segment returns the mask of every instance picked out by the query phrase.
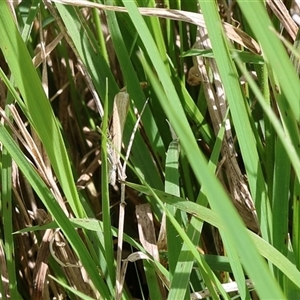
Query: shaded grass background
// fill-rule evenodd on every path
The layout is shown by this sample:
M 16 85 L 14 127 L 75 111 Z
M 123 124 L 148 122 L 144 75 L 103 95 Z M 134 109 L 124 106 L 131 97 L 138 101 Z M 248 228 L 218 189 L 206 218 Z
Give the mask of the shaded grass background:
M 124 146 L 128 144 L 136 118 L 134 106 L 139 112 L 148 96 L 151 100 L 142 118 L 140 129 L 136 134 L 131 155 L 127 181 L 141 183 L 143 187 L 128 183 L 127 198 L 127 215 L 125 220 L 128 245 L 138 248 L 134 240 L 138 239 L 134 217 L 134 206 L 146 202 L 150 203 L 156 219 L 156 227 L 159 232 L 162 213 L 166 212 L 168 245 L 166 266 L 145 261 L 146 278 L 139 270 L 141 284 L 128 282 L 123 298 L 139 297 L 162 298 L 155 280 L 148 274 L 164 274 L 169 299 L 189 299 L 191 292 L 208 288 L 213 298 L 218 298 L 213 286 L 227 299 L 234 295 L 227 295 L 220 284 L 232 278 L 237 281 L 242 299 L 256 299 L 245 286 L 245 275 L 249 276 L 255 283 L 256 291 L 260 298 L 296 298 L 299 293 L 299 200 L 299 132 L 299 78 L 282 43 L 269 29 L 272 24 L 279 32 L 281 23 L 266 14 L 266 8 L 259 2 L 253 4 L 242 1 L 232 9 L 233 17 L 241 23 L 242 29 L 257 39 L 263 49 L 263 67 L 237 61 L 238 69 L 230 54 L 229 48 L 239 49 L 238 45 L 229 44 L 222 30 L 216 2 L 199 1 L 228 100 L 232 123 L 237 137 L 239 155 L 246 174 L 259 217 L 262 239 L 247 232 L 231 203 L 230 198 L 214 174 L 221 145 L 222 133 L 216 138 L 212 131 L 202 88 L 186 86 L 185 81 L 186 71 L 193 63 L 181 54 L 191 48 L 195 40 L 196 27 L 186 23 L 152 17 L 142 17 L 135 6 L 155 7 L 156 3 L 112 2 L 107 4 L 124 5 L 129 13 L 106 12 L 56 4 L 45 9 L 42 2 L 23 2 L 16 8 L 18 27 L 14 23 L 6 2 L 0 2 L 2 38 L 0 44 L 3 55 L 1 76 L 10 92 L 1 99 L 4 108 L 15 98 L 24 122 L 29 121 L 31 133 L 36 132 L 49 158 L 56 182 L 72 216 L 84 222 L 79 232 L 57 203 L 53 194 L 37 170 L 26 158 L 30 153 L 12 139 L 13 134 L 1 125 L 0 136 L 3 144 L 1 172 L 2 188 L 1 192 L 2 240 L 1 273 L 11 284 L 2 284 L 1 295 L 5 297 L 29 299 L 36 293 L 35 288 L 23 289 L 26 284 L 33 285 L 38 265 L 35 261 L 44 232 L 36 231 L 11 236 L 13 232 L 36 224 L 39 210 L 45 210 L 55 222 L 89 274 L 91 291 L 79 290 L 90 298 L 115 298 L 115 263 L 112 255 L 113 241 L 107 238 L 113 234 L 117 222 L 119 191 L 110 188 L 111 210 L 103 209 L 108 195 L 100 184 L 106 182 L 99 160 L 101 135 L 97 129 L 102 121 L 94 106 L 90 93 L 80 72 L 75 77 L 77 54 L 85 67 L 102 102 L 107 98 L 109 116 L 112 109 L 113 98 L 124 85 L 133 100 L 124 131 Z M 69 33 L 71 47 L 64 38 L 48 57 L 47 62 L 36 70 L 31 60 L 39 46 L 41 31 L 48 45 L 60 31 Z M 203 226 L 203 220 L 220 230 L 231 270 L 228 274 L 213 266 L 224 256 L 217 255 L 218 247 L 214 242 L 210 228 Z M 49 274 L 70 286 L 77 283 L 71 281 L 64 269 L 48 255 Z M 52 281 L 53 286 L 38 288 L 44 298 L 62 293 L 71 299 L 77 299 L 73 291 L 63 291 Z M 165 2 L 166 7 L 197 12 L 197 1 Z M 247 89 L 240 89 L 239 76 L 256 68 L 259 79 L 255 82 L 249 78 Z M 178 144 L 174 149 L 173 164 L 169 165 L 172 137 L 166 118 L 179 137 L 180 151 Z M 12 158 L 23 174 L 11 174 Z M 67 87 L 50 103 L 48 99 L 67 83 Z M 214 254 L 212 264 L 198 250 L 206 254 Z M 143 91 L 139 84 L 146 80 L 150 86 Z M 28 256 L 29 247 L 34 247 L 35 255 Z M 42 75 L 46 69 L 48 80 Z M 104 224 L 90 219 L 104 220 Z M 25 256 L 27 264 L 20 261 Z M 204 210 L 208 203 L 211 210 Z M 261 256 L 267 258 L 268 266 Z M 178 197 L 167 195 L 163 191 Z

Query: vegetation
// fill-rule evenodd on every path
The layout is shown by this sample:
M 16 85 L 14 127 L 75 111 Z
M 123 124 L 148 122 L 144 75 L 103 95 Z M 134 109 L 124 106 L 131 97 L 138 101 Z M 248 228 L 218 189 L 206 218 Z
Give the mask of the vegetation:
M 299 150 L 300 96 L 298 40 L 297 27 L 288 12 L 293 6 L 281 2 L 221 1 L 115 1 L 95 2 L 72 0 L 24 0 L 19 3 L 0 0 L 0 38 L 1 114 L 2 122 L 0 126 L 1 162 L 0 292 L 3 299 L 216 299 L 296 299 L 300 297 L 300 205 L 300 159 Z M 116 184 L 110 185 L 112 172 L 116 170 L 120 177 Z M 123 131 L 121 154 L 115 141 Z M 130 100 L 128 115 L 124 104 L 123 99 Z

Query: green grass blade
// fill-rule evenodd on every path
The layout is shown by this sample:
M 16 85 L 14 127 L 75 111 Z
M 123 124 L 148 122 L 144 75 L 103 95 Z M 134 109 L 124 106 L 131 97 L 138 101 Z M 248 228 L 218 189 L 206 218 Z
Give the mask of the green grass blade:
M 300 185 L 298 181 L 295 181 L 294 185 L 293 198 L 293 230 L 292 239 L 293 251 L 295 259 L 295 264 L 299 269 L 300 263 L 300 230 L 299 226 L 300 218 L 300 201 L 299 203 L 300 195 Z
M 253 3 L 249 1 L 238 0 L 238 4 L 249 24 L 254 34 L 262 47 L 263 54 L 268 64 L 272 69 L 280 84 L 282 91 L 293 110 L 293 114 L 298 122 L 300 121 L 300 107 L 299 103 L 300 93 L 300 86 L 298 77 L 287 55 L 286 51 L 277 36 L 271 30 L 273 27 L 263 2 L 260 1 Z M 289 118 L 293 119 L 292 114 Z M 252 21 L 256 19 L 256 23 Z
M 172 204 L 178 209 L 182 210 L 191 215 L 216 227 L 222 231 L 226 228 L 226 222 L 219 217 L 217 213 L 209 209 L 197 204 L 175 196 L 174 195 L 170 195 L 158 190 L 152 189 L 151 190 L 147 187 L 127 182 L 126 184 L 131 187 L 143 193 L 154 196 L 154 193 L 162 201 L 165 203 Z M 261 238 L 252 232 L 247 230 L 245 234 L 248 237 L 242 236 L 241 242 L 248 244 L 248 239 L 250 238 L 256 246 L 260 253 L 260 254 L 277 267 L 292 281 L 299 286 L 300 278 L 300 272 L 292 262 L 271 245 Z
M 177 264 L 173 279 L 171 283 L 171 289 L 169 295 L 170 299 L 183 299 L 185 295 L 185 297 L 189 297 L 189 293 L 187 292 L 189 281 L 190 274 L 192 270 L 193 266 L 193 257 L 192 253 L 188 250 L 188 246 L 186 244 L 182 244 L 181 250 L 178 261 L 183 262 Z M 199 241 L 203 226 L 203 221 L 196 218 L 192 217 L 189 225 L 187 229 L 187 234 L 196 247 Z M 224 135 L 225 127 L 224 129 L 225 123 L 220 130 L 218 134 L 217 138 L 208 166 L 212 172 L 215 172 L 217 164 L 221 149 L 222 142 Z M 208 203 L 205 194 L 205 190 L 199 193 L 196 203 L 200 204 L 200 205 L 205 207 Z M 201 286 L 201 290 L 206 287 Z
M 74 182 L 69 161 L 60 131 L 49 102 L 44 92 L 36 71 L 33 66 L 31 59 L 18 30 L 14 23 L 10 12 L 7 6 L 6 2 L 0 2 L 0 11 L 1 17 L 0 21 L 1 35 L 0 46 L 12 73 L 16 84 L 24 100 L 28 113 L 31 117 L 30 121 L 41 140 L 47 152 L 56 175 L 74 213 L 78 216 L 84 217 L 85 213 L 81 206 Z M 23 71 L 26 70 L 26 77 Z
M 182 144 L 182 146 L 186 151 L 189 160 L 197 178 L 207 190 L 207 196 L 210 203 L 213 208 L 219 215 L 226 225 L 226 230 L 232 234 L 234 243 L 243 264 L 248 274 L 257 284 L 257 291 L 261 297 L 283 297 L 282 293 L 267 269 L 265 264 L 259 255 L 257 249 L 249 239 L 245 238 L 245 228 L 222 187 L 211 172 L 208 170 L 207 165 L 196 144 L 188 125 L 177 95 L 164 67 L 161 62 L 155 45 L 150 34 L 147 29 L 133 2 L 129 1 L 124 1 L 124 5 L 126 6 L 138 32 L 139 32 L 146 49 L 151 49 L 151 60 L 161 83 L 164 89 L 164 93 L 162 91 L 157 94 L 164 94 L 160 102 Z M 144 66 L 151 81 L 152 85 L 158 91 L 162 89 L 145 62 Z M 256 262 L 255 268 L 251 262 L 254 258 Z M 215 199 L 223 199 L 219 202 Z M 226 218 L 229 214 L 231 218 Z M 266 293 L 266 285 L 268 288 Z M 194 162 L 197 161 L 197 166 Z
M 176 196 L 180 196 L 179 183 L 179 162 L 178 164 L 179 156 L 179 142 L 176 138 L 170 144 L 167 152 L 166 159 L 165 184 L 165 191 Z M 172 225 L 168 219 L 166 222 L 168 258 L 170 275 L 170 279 L 173 277 L 178 259 L 178 256 L 180 252 L 181 245 L 181 241 L 177 234 L 176 230 Z M 167 205 L 167 208 L 170 212 L 177 220 L 180 225 L 182 222 L 180 212 L 175 209 L 172 205 Z
M 103 231 L 105 232 L 104 239 L 104 247 L 105 251 L 104 254 L 108 271 L 108 277 L 107 281 L 110 286 L 111 291 L 114 291 L 115 277 L 116 277 L 115 270 L 114 256 L 113 247 L 113 241 L 111 233 L 111 220 L 110 201 L 109 192 L 108 169 L 108 165 L 107 148 L 108 142 L 107 138 L 108 126 L 108 95 L 106 95 L 104 109 L 104 114 L 102 128 L 101 153 L 102 162 L 101 175 L 102 206 Z
M 12 161 L 10 156 L 6 149 L 3 149 L 2 153 L 1 162 L 2 163 L 1 168 L 1 207 L 2 218 L 3 224 L 4 248 L 6 260 L 6 266 L 8 273 L 9 291 L 9 295 L 2 294 L 5 299 L 7 295 L 14 299 L 20 299 L 17 289 L 17 280 L 15 270 L 16 266 L 15 265 L 15 247 L 12 233 L 13 231 L 13 215 L 12 211 L 13 207 L 12 202 Z
M 207 24 L 207 28 L 216 61 L 225 91 L 226 97 L 229 104 L 230 111 L 240 147 L 248 178 L 248 180 L 253 200 L 257 208 L 258 218 L 261 218 L 261 231 L 265 238 L 268 238 L 268 224 L 264 224 L 267 213 L 268 202 L 264 183 L 264 179 L 256 147 L 256 143 L 250 123 L 249 118 L 244 101 L 244 97 L 241 90 L 237 71 L 230 57 L 230 53 L 228 48 L 226 45 L 226 41 L 223 30 L 222 30 L 220 18 L 215 4 L 210 1 L 204 2 L 200 4 Z M 231 73 L 231 77 L 227 75 Z
M 109 82 L 108 90 L 109 100 L 109 110 L 112 110 L 113 101 L 114 97 L 119 90 L 119 89 L 109 67 L 94 37 L 90 35 L 90 33 L 84 24 L 78 16 L 76 8 L 56 3 L 59 14 L 63 21 L 65 27 L 74 44 L 75 48 L 79 55 L 83 63 L 86 67 L 93 81 L 96 90 L 101 98 L 101 99 L 105 99 L 106 78 Z
M 0 126 L 0 138 L 4 146 L 7 150 L 37 194 L 49 212 L 54 218 L 68 240 L 84 266 L 89 271 L 89 275 L 95 286 L 101 293 L 105 297 L 109 298 L 107 287 L 100 276 L 97 266 L 92 259 L 79 235 L 72 226 L 68 218 L 64 213 L 56 201 L 46 185 L 41 179 L 33 167 L 23 155 L 9 134 L 3 126 Z
M 286 152 L 280 140 L 277 140 L 276 143 L 275 155 L 274 178 L 272 209 L 273 213 L 273 243 L 274 247 L 280 251 L 283 255 L 287 256 L 288 252 L 287 244 L 288 230 L 288 212 L 289 208 L 288 206 L 289 202 L 290 174 L 291 170 L 290 169 L 291 166 Z M 280 282 L 281 286 L 283 286 L 283 279 L 281 274 L 277 274 L 278 281 Z
M 58 283 L 63 287 L 71 292 L 75 295 L 76 295 L 80 298 L 84 300 L 92 300 L 94 299 L 84 294 L 69 286 L 63 282 L 50 275 L 49 276 L 50 278 Z
M 165 105 L 165 111 L 169 113 L 169 119 L 173 120 L 172 124 L 182 143 L 182 147 L 188 144 L 188 149 L 186 151 L 190 162 L 196 175 L 205 188 L 209 202 L 215 211 L 218 212 L 219 216 L 226 224 L 226 228 L 234 237 L 234 244 L 241 258 L 243 266 L 246 268 L 247 272 L 252 279 L 256 278 L 262 283 L 259 290 L 262 294 L 267 294 L 265 288 L 265 284 L 271 288 L 275 295 L 280 295 L 279 289 L 268 271 L 264 262 L 258 254 L 257 250 L 244 233 L 243 235 L 244 226 L 223 189 L 212 173 L 207 167 L 206 163 L 202 156 L 198 151 L 198 148 L 193 148 L 194 139 L 189 137 L 187 129 L 178 115 L 178 110 L 173 110 L 169 105 Z M 250 264 L 255 256 L 256 265 Z M 160 100 L 165 102 L 166 95 Z M 152 85 L 155 85 L 154 81 L 154 77 L 152 77 Z M 174 98 L 172 98 L 173 108 L 174 106 Z M 257 268 L 257 264 L 259 264 L 259 272 Z M 146 72 L 151 72 L 149 68 Z M 197 165 L 195 165 L 194 161 L 197 161 Z M 222 201 L 217 201 L 217 199 L 222 199 Z M 155 87 L 158 89 L 161 87 L 157 86 Z M 229 218 L 226 216 L 232 216 Z

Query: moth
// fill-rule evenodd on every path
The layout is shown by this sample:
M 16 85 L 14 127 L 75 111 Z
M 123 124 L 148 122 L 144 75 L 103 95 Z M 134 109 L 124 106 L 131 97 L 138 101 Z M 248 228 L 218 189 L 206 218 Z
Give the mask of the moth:
M 129 108 L 130 98 L 128 93 L 124 91 L 121 91 L 115 96 L 113 106 L 113 111 L 109 133 L 110 141 L 107 146 L 108 150 L 109 170 L 109 182 L 113 187 L 116 183 L 117 175 L 118 173 L 119 179 L 122 175 L 122 167 L 120 161 L 120 155 L 122 144 L 122 140 L 125 123 Z

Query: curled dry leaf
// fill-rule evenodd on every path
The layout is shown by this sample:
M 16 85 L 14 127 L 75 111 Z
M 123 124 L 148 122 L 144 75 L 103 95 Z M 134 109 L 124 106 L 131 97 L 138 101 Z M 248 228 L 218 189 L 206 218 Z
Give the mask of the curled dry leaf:
M 140 251 L 136 251 L 138 252 L 135 252 L 129 255 L 124 261 L 135 262 L 139 260 L 145 260 L 143 259 L 150 260 L 151 260 L 151 258 L 142 252 Z

